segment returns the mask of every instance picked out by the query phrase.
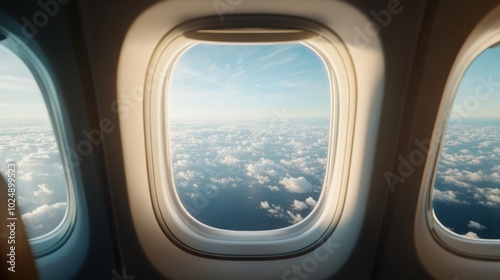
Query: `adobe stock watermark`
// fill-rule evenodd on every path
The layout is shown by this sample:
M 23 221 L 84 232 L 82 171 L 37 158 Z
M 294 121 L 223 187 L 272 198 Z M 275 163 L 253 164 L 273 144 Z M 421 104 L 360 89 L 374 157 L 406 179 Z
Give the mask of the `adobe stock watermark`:
M 243 0 L 216 0 L 212 2 L 212 4 L 218 16 L 221 21 L 224 21 L 224 14 L 234 12 L 236 8 L 237 7 L 243 3 Z
M 488 100 L 495 91 L 500 88 L 500 81 L 493 81 L 493 75 L 491 74 L 486 78 L 481 76 L 477 78 L 477 84 L 474 90 L 474 95 L 470 95 L 466 97 L 458 104 L 454 105 L 451 117 L 461 119 L 465 118 L 470 117 L 472 113 L 476 112 L 479 108 L 481 102 Z
M 31 39 L 35 37 L 38 33 L 40 28 L 45 27 L 48 23 L 50 18 L 54 17 L 59 13 L 60 9 L 60 5 L 64 5 L 70 2 L 70 0 L 50 0 L 46 1 L 40 0 L 36 3 L 38 3 L 40 10 L 36 12 L 32 15 L 31 19 L 24 17 L 21 19 L 24 24 L 22 29 L 22 33 L 25 38 Z
M 487 78 L 480 76 L 476 79 L 477 83 L 473 94 L 466 97 L 457 104 L 453 104 L 453 110 L 450 117 L 454 119 L 459 124 L 464 118 L 471 117 L 473 113 L 478 111 L 481 103 L 487 101 L 500 87 L 500 82 L 493 81 L 493 77 L 490 73 Z M 418 167 L 425 163 L 431 142 L 431 139 L 427 139 L 423 140 L 415 139 L 414 143 L 417 148 L 412 150 L 406 157 L 399 155 L 397 158 L 398 162 L 397 175 L 390 171 L 384 172 L 384 176 L 391 192 L 395 192 L 397 183 L 402 183 L 414 173 L 416 167 Z M 432 138 L 435 143 L 432 144 L 438 144 L 437 141 L 440 141 L 445 131 L 441 128 L 433 131 Z
M 103 134 L 107 134 L 115 131 L 116 127 L 113 123 L 109 118 L 105 118 L 100 121 L 98 129 L 93 129 L 89 130 L 83 129 L 81 132 L 85 139 L 80 140 L 76 145 L 76 149 L 68 148 L 67 152 L 69 159 L 69 163 L 71 167 L 77 167 L 82 162 L 84 158 L 92 154 L 95 148 L 103 143 Z
M 312 274 L 317 271 L 320 265 L 333 255 L 334 251 L 342 245 L 334 242 L 330 237 L 319 247 L 315 250 L 312 256 L 308 256 L 302 259 L 301 264 L 293 264 L 288 270 L 284 271 L 282 275 L 281 280 L 302 280 L 309 279 Z
M 114 269 L 110 271 L 113 276 L 110 280 L 134 280 L 135 278 L 135 276 L 127 274 L 126 269 L 125 267 L 122 267 L 121 273 Z
M 276 109 L 278 108 L 272 108 L 273 116 L 271 120 L 271 127 L 272 127 L 279 122 L 280 122 L 283 124 L 289 124 L 290 120 L 296 117 L 297 116 L 288 113 L 287 111 L 287 107 L 284 107 L 280 110 Z
M 353 53 L 358 53 L 362 49 L 366 48 L 371 42 L 373 38 L 377 37 L 380 32 L 381 32 L 382 28 L 386 28 L 390 24 L 392 20 L 394 15 L 400 14 L 404 9 L 404 7 L 399 0 L 389 0 L 387 3 L 386 8 L 378 11 L 372 10 L 371 9 L 370 14 L 374 20 L 366 22 L 363 28 L 357 27 L 359 26 L 354 27 L 354 49 Z
M 13 37 L 7 41 L 8 47 L 16 53 L 19 53 L 22 48 L 21 46 L 22 44 L 26 45 L 30 43 L 30 39 L 33 39 L 39 32 L 43 28 L 49 23 L 50 19 L 55 17 L 59 13 L 61 5 L 65 5 L 71 1 L 69 0 L 50 0 L 46 1 L 40 0 L 37 2 L 39 9 L 30 16 L 25 16 L 21 18 L 22 24 L 21 31 L 20 33 L 22 36 Z
M 92 154 L 95 148 L 102 144 L 104 135 L 112 133 L 116 130 L 116 126 L 110 118 L 102 118 L 99 123 L 99 128 L 89 130 L 83 129 L 80 133 L 85 137 L 76 144 L 75 149 L 70 148 L 66 151 L 69 156 L 69 162 L 71 167 L 77 167 L 82 162 L 84 158 Z M 131 89 L 129 94 L 121 96 L 111 103 L 110 108 L 111 112 L 118 114 L 119 119 L 122 120 L 128 118 L 132 110 L 140 106 L 142 106 L 144 98 L 144 90 L 142 86 L 137 86 Z M 160 79 L 154 75 L 155 79 Z

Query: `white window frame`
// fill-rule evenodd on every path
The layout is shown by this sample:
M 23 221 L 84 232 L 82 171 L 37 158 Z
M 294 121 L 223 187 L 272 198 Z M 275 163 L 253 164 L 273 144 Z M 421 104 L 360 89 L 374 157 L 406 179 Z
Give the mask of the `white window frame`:
M 68 147 L 69 140 L 65 128 L 64 119 L 59 101 L 56 95 L 56 89 L 48 71 L 41 62 L 22 41 L 16 38 L 16 36 L 1 28 L 0 29 L 1 33 L 7 37 L 0 43 L 9 49 L 19 57 L 28 68 L 36 81 L 44 100 L 44 104 L 48 112 L 55 137 L 58 143 L 59 153 L 61 158 L 67 191 L 66 212 L 63 218 L 57 227 L 51 231 L 43 235 L 29 239 L 32 253 L 35 258 L 40 258 L 49 255 L 57 250 L 67 242 L 72 233 L 76 223 L 77 212 L 75 190 L 76 180 L 77 176 L 71 172 L 70 166 L 70 162 L 67 151 L 62 147 Z
M 241 16 L 234 18 L 227 18 L 222 24 L 218 18 L 208 18 L 183 25 L 166 35 L 157 47 L 149 66 L 145 89 L 145 130 L 149 178 L 152 201 L 157 219 L 166 236 L 181 249 L 208 256 L 219 257 L 261 258 L 303 253 L 314 249 L 332 233 L 340 218 L 345 198 L 353 132 L 355 104 L 355 83 L 351 59 L 342 41 L 333 33 L 325 28 L 307 21 L 294 18 L 265 16 Z M 199 222 L 188 213 L 176 193 L 168 144 L 168 124 L 167 115 L 168 79 L 175 61 L 190 45 L 207 40 L 211 41 L 232 43 L 238 42 L 269 42 L 274 39 L 278 42 L 300 42 L 315 51 L 323 60 L 328 71 L 331 87 L 330 134 L 327 166 L 323 188 L 316 207 L 302 222 L 282 229 L 259 231 L 233 231 L 214 228 Z M 283 29 L 297 31 L 288 34 Z M 199 30 L 211 30 L 200 35 Z
M 417 213 L 416 224 L 416 244 L 419 249 L 432 247 L 430 244 L 424 244 L 425 236 L 430 235 L 436 244 L 445 250 L 459 256 L 470 258 L 477 258 L 493 260 L 500 259 L 500 239 L 475 239 L 466 237 L 455 233 L 449 230 L 440 223 L 433 210 L 432 197 L 434 189 L 437 170 L 446 128 L 451 112 L 455 98 L 456 93 L 469 66 L 481 53 L 490 47 L 500 42 L 500 20 L 497 15 L 500 15 L 500 8 L 496 12 L 492 12 L 471 34 L 464 44 L 458 55 L 450 72 L 441 103 L 435 125 L 422 182 L 420 198 L 419 201 L 420 209 Z

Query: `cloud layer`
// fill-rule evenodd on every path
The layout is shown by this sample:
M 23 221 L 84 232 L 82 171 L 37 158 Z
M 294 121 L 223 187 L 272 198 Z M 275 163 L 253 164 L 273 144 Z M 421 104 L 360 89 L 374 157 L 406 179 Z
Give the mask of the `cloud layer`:
M 500 220 L 498 214 L 500 210 L 500 119 L 463 119 L 458 122 L 451 120 L 446 131 L 439 161 L 433 194 L 433 201 L 437 218 L 449 228 L 453 228 L 456 233 L 473 238 L 500 239 Z M 455 213 L 459 215 L 454 218 L 444 213 Z M 476 232 L 480 230 L 479 237 Z
M 32 238 L 40 236 L 51 231 L 59 225 L 66 212 L 67 188 L 57 143 L 49 121 L 19 122 L 10 122 L 0 123 L 0 141 L 2 148 L 0 152 L 0 172 L 5 175 L 8 162 L 15 162 L 17 167 L 16 194 L 19 211 L 25 224 L 28 236 Z
M 323 185 L 327 160 L 328 128 L 328 120 L 298 120 L 288 123 L 254 121 L 256 122 L 175 123 L 170 126 L 172 153 L 172 158 L 175 183 L 181 199 L 188 209 L 196 209 L 191 214 L 208 225 L 224 224 L 227 228 L 233 229 L 232 219 L 236 228 L 245 228 L 244 221 L 233 220 L 234 213 L 246 213 L 253 217 L 261 217 L 252 219 L 254 224 L 261 224 L 258 229 L 273 229 L 287 226 L 299 222 L 308 216 L 316 204 Z M 210 199 L 199 215 L 196 215 L 204 190 L 211 187 L 218 188 L 220 192 L 217 197 Z M 218 213 L 209 215 L 204 213 Z

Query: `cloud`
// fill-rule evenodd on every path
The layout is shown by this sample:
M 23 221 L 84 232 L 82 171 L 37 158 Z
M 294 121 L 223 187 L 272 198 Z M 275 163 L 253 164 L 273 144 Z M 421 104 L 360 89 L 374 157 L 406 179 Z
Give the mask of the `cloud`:
M 303 176 L 296 178 L 283 178 L 280 182 L 285 188 L 288 192 L 297 193 L 304 193 L 311 192 L 312 190 L 312 186 Z
M 189 170 L 185 172 L 183 171 L 177 173 L 176 177 L 181 178 L 179 179 L 183 179 L 187 181 L 188 181 L 194 178 L 197 173 L 197 172 Z
M 19 177 L 19 179 L 25 181 L 29 181 L 27 182 L 33 181 L 33 172 L 29 172 Z
M 487 147 L 493 144 L 492 141 L 483 141 L 485 142 L 481 142 L 478 146 L 478 147 L 483 148 Z
M 46 184 L 41 184 L 37 186 L 38 190 L 34 191 L 33 194 L 34 196 L 38 196 L 42 194 L 51 194 L 54 192 L 48 188 Z
M 224 185 L 236 182 L 236 179 L 235 179 L 231 177 L 223 177 L 225 178 L 218 179 L 214 178 L 210 178 L 210 181 L 214 183 Z
M 475 192 L 473 196 L 480 204 L 490 206 L 497 207 L 495 206 L 500 206 L 500 189 L 498 188 L 476 188 Z
M 292 211 L 287 211 L 287 213 L 291 220 L 289 221 L 293 224 L 295 224 L 301 221 L 302 221 L 303 218 L 302 218 L 301 214 L 296 214 L 296 215 L 291 212 Z
M 264 201 L 260 203 L 260 207 L 263 209 L 269 209 L 269 207 L 270 207 L 268 202 L 266 201 Z
M 482 170 L 480 170 L 476 172 L 471 172 L 465 171 L 466 175 L 466 178 L 470 180 L 471 181 L 481 181 L 486 179 L 486 176 Z
M 271 191 L 275 192 L 280 191 L 279 187 L 277 186 L 267 186 L 267 189 L 268 187 Z
M 477 222 L 470 220 L 468 224 L 468 227 L 472 229 L 477 229 L 479 230 L 486 229 L 486 227 Z
M 480 239 L 480 237 L 475 233 L 470 231 L 465 234 L 463 236 L 475 239 Z
M 491 180 L 496 182 L 500 182 L 500 172 L 495 172 L 491 174 L 490 177 Z
M 44 153 L 30 153 L 32 154 L 24 155 L 22 156 L 22 160 L 18 162 L 18 165 L 23 167 L 27 167 L 35 165 L 46 165 L 51 164 L 51 158 L 48 154 Z
M 240 160 L 232 156 L 227 155 L 227 157 L 226 155 L 223 159 L 222 158 L 220 162 L 227 165 L 232 165 L 236 164 L 240 162 Z
M 459 201 L 461 200 L 457 199 L 457 196 L 455 192 L 450 190 L 443 191 L 436 189 L 434 189 L 433 196 L 433 200 L 435 201 L 439 201 L 448 203 L 467 204 L 469 204 L 465 201 Z
M 174 167 L 175 182 L 180 196 L 186 198 L 196 198 L 196 188 L 213 185 L 222 186 L 236 186 L 247 198 L 250 194 L 253 199 L 254 210 L 268 216 L 277 223 L 270 228 L 298 222 L 307 216 L 317 203 L 316 199 L 318 194 L 312 192 L 321 190 L 325 173 L 329 139 L 328 120 L 315 122 L 299 122 L 291 121 L 287 124 L 279 127 L 271 123 L 265 122 L 226 123 L 178 124 L 171 125 L 172 141 L 172 160 Z
M 500 196 L 492 194 L 489 194 L 487 197 L 487 198 L 490 202 L 499 204 L 500 202 Z
M 450 168 L 443 172 L 439 172 L 439 175 L 443 178 L 448 177 L 448 180 L 457 180 L 473 182 L 486 181 L 490 180 L 490 176 L 486 175 L 483 170 L 473 171 L 464 170 L 456 168 Z
M 304 210 L 305 209 L 309 207 L 304 203 L 304 202 L 296 200 L 294 200 L 291 205 L 292 209 L 298 211 Z
M 468 183 L 463 182 L 459 180 L 452 176 L 446 175 L 448 176 L 444 176 L 443 178 L 445 182 L 456 186 L 468 188 L 469 187 L 471 187 L 472 186 Z
M 251 163 L 246 166 L 246 174 L 247 176 L 255 178 L 260 185 L 270 182 L 273 177 L 277 175 L 276 169 L 281 168 L 271 160 L 264 158 L 260 158 L 258 163 Z
M 29 236 L 33 235 L 38 236 L 49 231 L 54 229 L 61 222 L 65 215 L 67 206 L 65 202 L 60 202 L 53 204 L 49 205 L 45 204 L 38 207 L 34 210 L 24 214 L 22 216 L 23 221 L 27 230 Z M 33 232 L 38 232 L 36 234 Z M 42 233 L 40 234 L 40 230 Z
M 188 166 L 186 165 L 190 162 L 186 159 L 181 159 L 183 160 L 177 160 L 179 161 L 175 162 L 175 166 L 177 167 L 184 166 Z
M 315 207 L 317 203 L 318 202 L 311 197 L 308 197 L 305 201 L 307 205 L 312 206 L 310 207 Z
M 269 216 L 276 218 L 284 219 L 285 217 L 283 208 L 281 206 L 273 204 L 272 203 L 270 207 L 267 211 Z

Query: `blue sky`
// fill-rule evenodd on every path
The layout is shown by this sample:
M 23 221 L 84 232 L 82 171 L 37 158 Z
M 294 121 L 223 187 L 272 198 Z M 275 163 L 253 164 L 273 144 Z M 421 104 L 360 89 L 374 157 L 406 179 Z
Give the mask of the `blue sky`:
M 196 44 L 183 53 L 174 66 L 171 77 L 169 94 L 170 116 L 173 120 L 253 120 L 257 119 L 270 120 L 275 117 L 276 111 L 284 112 L 297 118 L 328 118 L 330 110 L 330 88 L 327 71 L 323 62 L 315 52 L 305 45 L 296 43 L 292 44 L 246 45 L 212 44 Z
M 474 60 L 466 71 L 463 77 L 455 98 L 453 111 L 455 116 L 468 117 L 500 117 L 500 46 L 487 49 Z M 479 92 L 479 96 L 474 95 L 477 90 Z
M 46 108 L 39 88 L 30 71 L 22 60 L 13 52 L 0 44 L 0 120 L 31 120 L 48 119 Z

